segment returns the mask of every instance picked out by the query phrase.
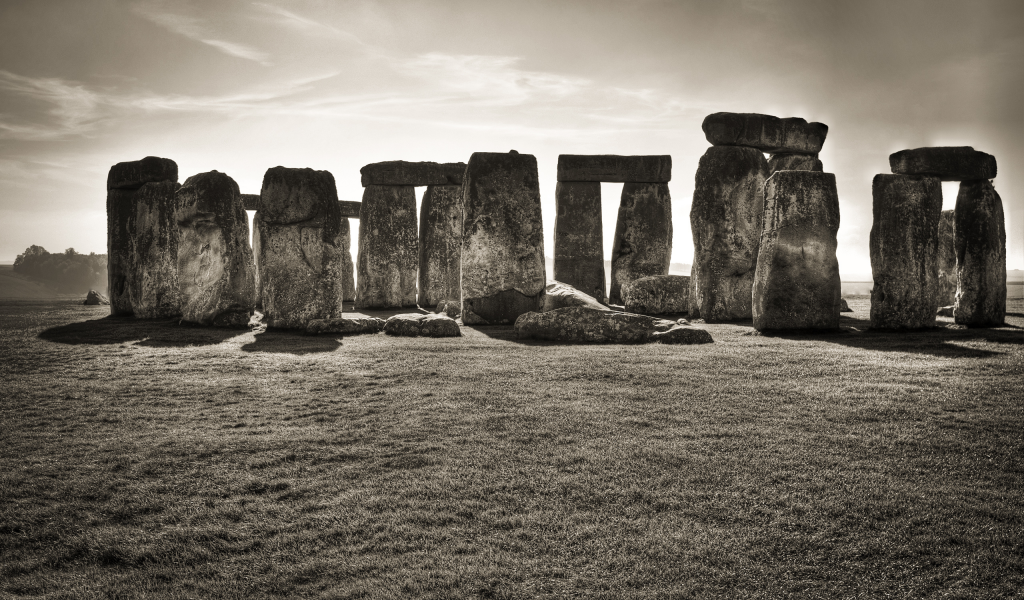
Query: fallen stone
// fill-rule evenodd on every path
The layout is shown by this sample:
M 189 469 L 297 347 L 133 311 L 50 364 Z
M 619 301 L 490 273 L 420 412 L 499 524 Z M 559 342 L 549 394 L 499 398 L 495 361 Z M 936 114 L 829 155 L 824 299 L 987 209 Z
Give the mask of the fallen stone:
M 369 333 L 376 333 L 384 330 L 385 320 L 371 317 L 361 317 L 359 318 L 339 318 L 310 320 L 306 325 L 306 333 L 310 335 L 325 334 L 336 334 L 349 335 Z
M 958 286 L 954 308 L 954 319 L 957 324 L 972 327 L 1001 327 L 1005 321 L 1007 291 L 1006 284 L 1006 240 L 1004 214 L 1001 198 L 989 180 L 983 180 L 961 182 L 954 212 L 954 230 Z
M 986 153 L 974 150 L 971 146 L 963 147 L 927 147 L 900 151 L 890 155 L 889 160 L 892 173 L 899 174 L 937 177 L 944 181 L 960 181 L 996 178 L 997 166 L 995 157 Z
M 623 287 L 622 296 L 626 312 L 650 315 L 688 312 L 689 308 L 690 276 L 673 275 L 657 275 L 640 278 Z
M 840 298 L 840 313 L 847 313 L 854 312 L 849 306 L 847 300 L 844 298 Z
M 466 163 L 446 163 L 395 161 L 387 161 L 378 163 L 368 164 L 360 169 L 362 187 L 373 185 L 402 186 L 453 185 L 462 185 Z
M 878 174 L 874 177 L 872 186 L 873 204 L 873 224 L 869 239 L 870 256 L 874 283 L 871 295 L 870 323 L 872 328 L 891 329 L 914 329 L 934 327 L 938 300 L 936 292 L 938 240 L 938 228 L 942 203 L 941 185 L 938 178 L 901 175 Z
M 135 192 L 135 205 L 133 259 L 133 274 L 129 289 L 130 299 L 134 315 L 139 318 L 167 318 L 181 315 L 181 300 L 179 294 L 177 271 L 179 229 L 175 220 L 175 195 L 180 186 L 175 180 L 145 184 Z
M 781 118 L 760 114 L 719 112 L 709 115 L 703 120 L 702 127 L 708 142 L 716 146 L 743 146 L 755 148 L 765 153 L 777 154 L 781 153 L 817 155 L 821 150 L 828 132 L 827 125 L 815 122 L 808 123 L 804 118 Z
M 554 281 L 546 285 L 539 312 L 547 312 L 561 308 L 576 306 L 582 306 L 592 308 L 596 310 L 610 310 L 595 298 L 571 286 L 561 282 Z
M 937 316 L 950 317 L 950 318 L 954 317 L 954 305 L 948 305 L 950 306 L 945 306 L 938 308 L 937 312 Z
M 769 175 L 767 163 L 762 152 L 753 148 L 734 146 L 715 146 L 708 149 L 699 161 L 690 216 L 694 245 L 694 256 L 691 274 L 690 318 L 702 318 L 709 323 L 725 322 L 752 318 L 752 291 L 762 228 L 764 202 L 763 187 Z
M 360 214 L 361 206 L 361 202 L 357 201 L 347 201 L 339 200 L 339 207 L 343 218 L 353 218 L 358 219 Z
M 355 307 L 360 308 L 395 308 L 416 306 L 418 253 L 416 202 L 415 192 L 413 186 L 369 185 L 364 188 L 359 227 L 359 244 L 357 260 L 357 285 Z
M 557 169 L 557 182 L 610 182 L 633 183 L 668 183 L 671 179 L 671 155 L 630 156 L 608 155 L 559 155 Z
M 147 183 L 168 181 L 177 183 L 178 177 L 178 171 L 176 163 L 170 159 L 150 156 L 138 161 L 122 162 L 115 165 L 108 171 L 107 190 L 137 190 Z
M 514 326 L 518 339 L 535 339 L 579 343 L 611 343 L 630 344 L 655 342 L 668 343 L 708 343 L 713 340 L 708 332 L 674 322 L 647 316 L 607 310 L 599 310 L 587 307 L 579 306 L 562 308 L 543 313 L 537 312 L 526 313 L 518 318 Z
M 611 303 L 621 304 L 621 288 L 642 277 L 667 274 L 671 258 L 673 230 L 672 224 L 671 199 L 667 183 L 627 183 L 623 186 L 613 242 L 611 261 L 611 281 L 609 297 Z
M 823 172 L 823 165 L 816 155 L 796 154 L 773 154 L 768 161 L 768 165 L 769 175 L 779 171 L 788 170 L 810 171 Z
M 240 194 L 240 198 L 242 202 L 243 208 L 247 211 L 255 211 L 259 210 L 260 196 L 259 194 Z
M 443 314 L 453 319 L 458 319 L 461 315 L 461 300 L 447 299 L 449 300 L 444 300 L 438 303 L 434 312 L 439 314 Z
M 420 232 L 419 241 L 419 276 L 418 304 L 423 307 L 435 306 L 441 301 L 461 297 L 461 263 L 463 212 L 463 194 L 461 185 L 427 186 L 423 194 L 419 219 Z
M 604 263 L 601 191 L 601 184 L 597 182 L 560 182 L 556 184 L 555 200 L 556 214 L 554 236 L 554 279 L 581 290 L 602 302 L 606 299 L 606 285 Z
M 178 255 L 177 259 L 179 292 L 183 321 L 206 325 L 243 328 L 247 326 L 255 305 L 255 266 L 249 240 L 247 217 L 241 203 L 237 183 L 225 174 L 213 171 L 189 177 L 175 195 L 175 219 L 179 228 Z
M 110 303 L 108 298 L 104 295 L 94 290 L 89 290 L 89 291 L 83 305 L 109 305 Z
M 836 254 L 838 229 L 840 224 L 839 203 L 834 174 L 808 171 L 781 171 L 772 175 L 764 186 L 764 219 L 752 294 L 753 324 L 758 331 L 779 330 L 838 330 L 842 299 L 838 262 Z
M 462 278 L 463 322 L 467 324 L 490 324 L 513 323 L 521 314 L 538 309 L 546 281 L 542 216 L 536 158 L 532 155 L 511 152 L 507 154 L 477 152 L 472 155 L 466 169 L 462 261 Z
M 396 315 L 388 318 L 385 324 L 384 331 L 387 335 L 417 337 L 461 337 L 461 332 L 459 326 L 454 319 L 442 314 L 427 314 L 412 313 Z
M 941 212 L 938 234 L 937 275 L 937 303 L 941 306 L 951 305 L 955 303 L 957 285 L 956 254 L 954 239 L 954 210 L 946 210 Z

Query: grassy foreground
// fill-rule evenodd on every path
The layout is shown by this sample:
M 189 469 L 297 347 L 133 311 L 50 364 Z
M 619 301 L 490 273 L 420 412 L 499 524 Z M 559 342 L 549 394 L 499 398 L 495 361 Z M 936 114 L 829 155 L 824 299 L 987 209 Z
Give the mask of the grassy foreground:
M 341 338 L 201 329 L 168 322 L 102 318 L 108 309 L 63 303 L 0 305 L 0 597 L 94 598 L 394 598 L 1020 597 L 1024 576 L 1024 302 L 1011 300 L 1009 326 L 991 330 L 942 329 L 905 335 L 865 331 L 868 304 L 855 298 L 846 333 L 828 336 L 759 337 L 748 324 L 707 326 L 717 343 L 700 346 L 572 346 L 516 340 L 511 328 L 463 329 L 464 338 L 438 340 L 359 336 Z

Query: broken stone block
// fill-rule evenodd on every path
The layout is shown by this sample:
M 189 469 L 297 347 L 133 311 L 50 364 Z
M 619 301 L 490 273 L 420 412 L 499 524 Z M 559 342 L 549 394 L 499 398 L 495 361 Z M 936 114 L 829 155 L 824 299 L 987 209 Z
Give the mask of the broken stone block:
M 463 183 L 464 172 L 466 167 L 466 163 L 446 163 L 395 161 L 388 161 L 366 165 L 360 169 L 362 186 L 378 185 L 397 186 L 459 185 Z
M 709 323 L 725 322 L 752 318 L 752 290 L 761 235 L 764 203 L 763 186 L 770 173 L 763 152 L 754 148 L 735 146 L 715 146 L 708 149 L 699 161 L 690 216 L 694 245 L 694 257 L 691 277 L 690 318 L 702 318 Z
M 772 175 L 764 186 L 764 219 L 752 294 L 753 323 L 756 330 L 835 330 L 839 328 L 839 319 L 842 302 L 839 269 L 836 253 L 838 231 L 840 223 L 839 204 L 834 174 L 808 171 L 781 171 Z
M 604 264 L 602 217 L 601 202 L 601 184 L 597 182 L 557 182 L 555 195 L 556 213 L 554 236 L 554 279 L 584 292 L 601 301 L 606 299 L 606 286 Z
M 954 214 L 954 233 L 958 287 L 954 307 L 954 322 L 970 327 L 997 327 L 1003 325 L 1005 321 L 1007 291 L 1006 284 L 1006 242 L 1004 214 L 1001 198 L 989 180 L 962 181 L 959 189 Z
M 667 274 L 671 258 L 673 233 L 672 226 L 671 201 L 668 184 L 662 183 L 625 183 L 623 187 L 613 241 L 611 264 L 611 283 L 609 295 L 610 303 L 621 304 L 621 288 L 642 277 Z
M 145 184 L 135 192 L 135 210 L 133 243 L 133 274 L 130 288 L 130 299 L 134 314 L 137 318 L 167 318 L 181 315 L 177 270 L 179 228 L 175 219 L 175 195 L 180 186 L 176 181 L 164 181 Z
M 467 324 L 491 324 L 512 323 L 523 313 L 538 309 L 546 282 L 542 217 L 536 158 L 531 155 L 513 152 L 507 154 L 477 152 L 472 155 L 468 164 L 464 186 L 464 213 L 462 263 L 463 322 Z
M 575 343 L 605 343 L 632 344 L 658 342 L 663 343 L 688 344 L 711 343 L 712 339 L 708 331 L 669 321 L 647 316 L 608 310 L 602 310 L 581 306 L 562 308 L 542 313 L 536 312 L 525 313 L 517 319 L 515 326 L 516 336 L 521 339 L 535 339 Z
M 235 327 L 246 327 L 255 306 L 255 266 L 249 240 L 248 224 L 236 182 L 226 174 L 212 171 L 189 177 L 175 195 L 175 219 L 179 227 L 178 258 L 178 280 L 183 320 L 204 325 Z
M 608 155 L 559 155 L 557 169 L 557 182 L 596 182 L 647 183 L 668 183 L 671 179 L 671 155 L 630 156 Z
M 796 154 L 773 154 L 768 161 L 768 166 L 769 174 L 785 170 L 812 171 L 819 172 L 823 172 L 823 165 L 816 155 Z
M 743 146 L 755 148 L 762 152 L 775 154 L 781 153 L 817 155 L 821 150 L 828 132 L 827 125 L 815 122 L 808 123 L 804 118 L 781 118 L 760 114 L 719 112 L 709 115 L 703 120 L 702 127 L 708 142 L 716 146 Z
M 416 202 L 414 187 L 407 185 L 369 185 L 364 188 L 360 217 L 357 265 L 357 287 L 355 304 L 356 308 L 395 308 L 416 306 L 418 249 Z
M 840 313 L 847 313 L 854 312 L 849 306 L 847 301 L 844 297 L 840 302 Z
M 419 246 L 419 279 L 418 304 L 423 307 L 432 307 L 443 301 L 461 299 L 461 264 L 463 209 L 463 193 L 461 185 L 427 186 L 422 198 L 419 222 L 420 229 Z
M 309 335 L 330 334 L 337 334 L 348 335 L 377 333 L 383 331 L 385 324 L 385 319 L 369 317 L 352 317 L 350 318 L 312 319 L 307 323 L 305 332 Z
M 454 319 L 442 314 L 428 314 L 413 313 L 396 315 L 387 319 L 384 328 L 385 334 L 397 336 L 422 337 L 461 337 L 461 332 L 459 326 Z
M 626 312 L 651 315 L 689 312 L 690 276 L 666 275 L 642 277 L 623 287 L 622 296 Z
M 170 159 L 150 156 L 138 161 L 122 162 L 115 165 L 108 171 L 107 190 L 137 190 L 147 183 L 168 181 L 177 183 L 178 177 L 177 163 Z
M 892 173 L 899 174 L 937 177 L 943 181 L 959 181 L 996 178 L 997 166 L 995 157 L 986 153 L 974 150 L 971 146 L 963 147 L 927 147 L 900 151 L 890 155 L 889 160 Z
M 956 260 L 956 255 L 954 239 L 954 210 L 946 210 L 941 212 L 938 235 L 937 274 L 937 302 L 939 306 L 952 305 L 955 301 L 957 285 Z
M 942 204 L 941 184 L 939 178 L 904 175 L 879 174 L 874 177 L 872 186 L 873 204 L 873 224 L 870 234 L 869 243 L 874 285 L 871 294 L 870 322 L 872 328 L 893 329 L 913 329 L 933 327 L 938 306 L 937 285 L 938 228 Z
M 571 306 L 584 306 L 598 310 L 610 310 L 595 298 L 562 282 L 554 281 L 546 285 L 539 312 L 545 312 Z

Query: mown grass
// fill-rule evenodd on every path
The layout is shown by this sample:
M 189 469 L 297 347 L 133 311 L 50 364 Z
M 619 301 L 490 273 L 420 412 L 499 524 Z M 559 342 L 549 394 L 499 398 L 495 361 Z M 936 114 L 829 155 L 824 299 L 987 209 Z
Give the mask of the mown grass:
M 510 328 L 464 329 L 463 339 L 414 339 L 373 335 L 339 338 L 187 328 L 170 322 L 102 318 L 107 308 L 65 304 L 0 304 L 0 595 L 57 598 L 250 598 L 271 597 L 390 598 L 1020 597 L 1024 575 L 1024 302 L 1011 301 L 1009 326 L 993 330 L 942 329 L 908 334 L 866 332 L 867 301 L 860 299 L 843 335 L 754 336 L 749 325 L 707 325 L 717 343 L 703 346 L 572 346 L 516 340 Z

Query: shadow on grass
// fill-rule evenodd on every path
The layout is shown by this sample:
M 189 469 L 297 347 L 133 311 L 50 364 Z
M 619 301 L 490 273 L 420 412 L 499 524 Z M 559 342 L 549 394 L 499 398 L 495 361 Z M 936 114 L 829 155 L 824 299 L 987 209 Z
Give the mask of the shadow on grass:
M 58 343 L 76 345 L 84 344 L 91 345 L 118 344 L 137 341 L 141 345 L 153 347 L 172 347 L 214 345 L 244 332 L 244 330 L 207 327 L 183 323 L 179 324 L 178 319 L 137 319 L 130 317 L 109 317 L 68 324 L 50 328 L 43 331 L 37 336 L 41 339 Z
M 255 341 L 242 346 L 241 350 L 247 352 L 259 352 L 284 353 L 300 355 L 331 352 L 343 345 L 340 340 L 341 336 L 322 335 L 318 336 L 307 336 L 297 331 L 269 329 L 255 334 Z

